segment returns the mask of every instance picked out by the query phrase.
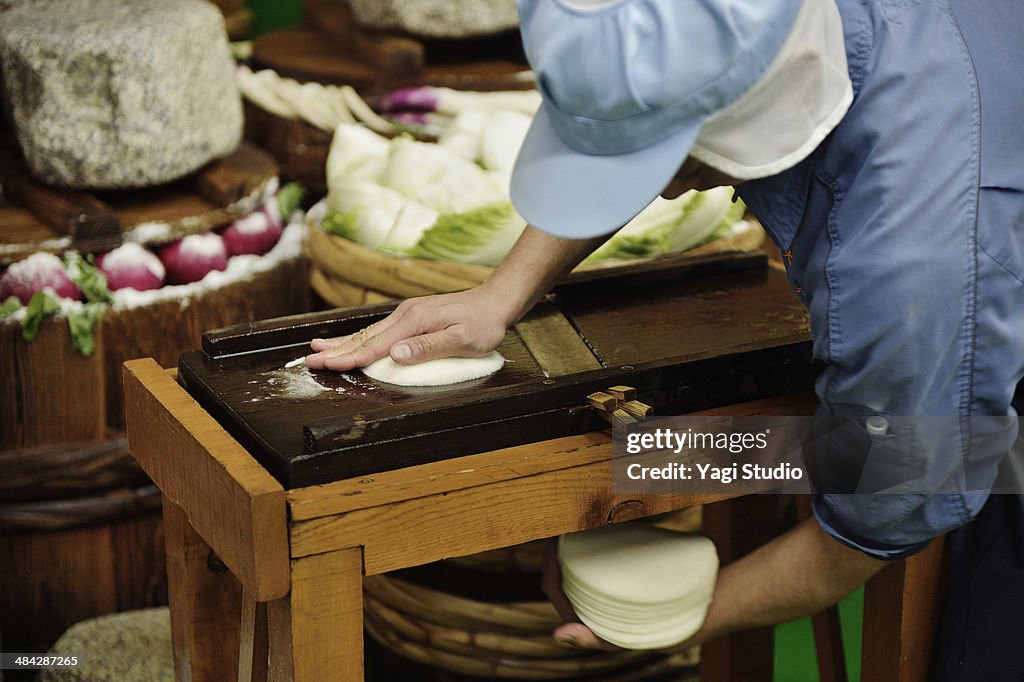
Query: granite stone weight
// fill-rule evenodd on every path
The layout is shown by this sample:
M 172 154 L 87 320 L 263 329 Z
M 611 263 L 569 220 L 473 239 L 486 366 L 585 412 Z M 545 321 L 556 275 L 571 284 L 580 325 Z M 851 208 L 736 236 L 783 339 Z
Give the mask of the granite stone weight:
M 233 65 L 221 15 L 215 6 L 200 0 L 92 0 L 88 2 L 9 2 L 0 15 L 0 66 L 11 120 L 30 171 L 44 183 L 75 188 L 110 189 L 145 187 L 169 182 L 191 173 L 213 159 L 231 152 L 241 139 L 243 121 L 241 103 L 234 80 Z
M 348 2 L 357 20 L 365 26 L 377 29 L 402 31 L 415 35 L 433 38 L 463 38 L 491 34 L 516 28 L 519 24 L 514 0 L 343 0 Z

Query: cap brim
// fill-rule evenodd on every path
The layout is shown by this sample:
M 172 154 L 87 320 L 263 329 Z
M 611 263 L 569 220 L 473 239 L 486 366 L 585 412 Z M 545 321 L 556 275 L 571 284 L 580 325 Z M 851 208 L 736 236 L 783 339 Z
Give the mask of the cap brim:
M 590 155 L 573 150 L 560 139 L 550 120 L 543 103 L 534 118 L 518 156 L 511 178 L 511 198 L 518 212 L 534 227 L 557 236 L 580 239 L 607 234 L 626 224 L 656 198 L 682 165 L 700 130 L 701 120 L 648 147 L 631 153 L 612 155 Z

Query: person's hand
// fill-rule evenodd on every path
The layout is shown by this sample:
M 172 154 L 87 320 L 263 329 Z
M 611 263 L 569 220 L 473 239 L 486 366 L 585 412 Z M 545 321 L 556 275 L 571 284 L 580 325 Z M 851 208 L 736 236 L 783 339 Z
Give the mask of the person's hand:
M 401 303 L 390 316 L 352 335 L 330 339 L 314 339 L 311 344 L 314 353 L 305 357 L 308 368 L 345 371 L 364 366 L 388 355 L 398 364 L 415 364 L 428 360 L 449 357 L 478 357 L 496 348 L 501 342 L 513 316 L 502 303 L 502 298 L 492 287 L 480 286 L 463 292 L 410 299 Z
M 562 576 L 557 556 L 557 538 L 553 538 L 545 544 L 541 567 L 541 587 L 564 622 L 552 632 L 555 640 L 563 644 L 579 648 L 613 651 L 621 649 L 596 636 L 589 628 L 580 621 L 562 587 Z

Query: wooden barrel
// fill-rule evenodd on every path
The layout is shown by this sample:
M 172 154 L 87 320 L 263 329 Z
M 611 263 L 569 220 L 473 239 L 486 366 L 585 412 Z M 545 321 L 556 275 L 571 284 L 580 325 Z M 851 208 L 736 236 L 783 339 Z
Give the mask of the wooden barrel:
M 166 578 L 160 495 L 130 457 L 123 436 L 122 362 L 136 357 L 153 356 L 164 366 L 174 367 L 181 352 L 199 347 L 203 330 L 309 310 L 310 299 L 305 259 L 296 255 L 270 269 L 184 299 L 164 300 L 130 309 L 108 312 L 96 330 L 94 354 L 85 358 L 72 348 L 66 320 L 57 316 L 44 320 L 35 341 L 24 342 L 18 323 L 0 321 L 0 495 L 0 626 L 9 650 L 43 650 L 71 625 L 93 615 L 166 604 Z
M 43 650 L 70 625 L 94 615 L 167 603 L 166 574 L 160 512 L 160 494 L 130 457 L 124 438 L 104 442 L 49 446 L 0 453 L 0 545 L 0 583 L 5 589 L 0 624 L 8 651 Z

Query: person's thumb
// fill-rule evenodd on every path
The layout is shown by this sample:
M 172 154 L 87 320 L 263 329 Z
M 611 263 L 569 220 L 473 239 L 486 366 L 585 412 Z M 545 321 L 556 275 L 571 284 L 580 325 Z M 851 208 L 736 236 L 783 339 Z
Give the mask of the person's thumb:
M 463 348 L 459 335 L 450 328 L 444 330 L 403 340 L 394 344 L 390 350 L 390 356 L 396 363 L 406 365 L 416 364 L 429 360 L 451 357 L 463 357 L 471 351 L 467 348 Z
M 560 643 L 565 645 L 583 649 L 606 650 L 613 650 L 617 648 L 600 639 L 587 627 L 580 623 L 564 623 L 553 631 L 553 638 Z

